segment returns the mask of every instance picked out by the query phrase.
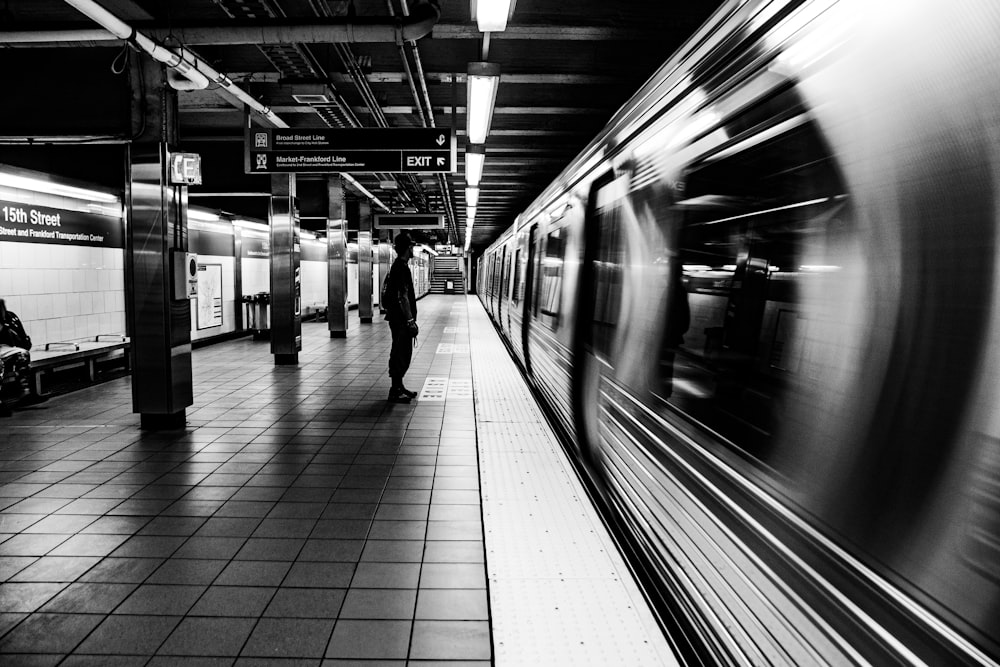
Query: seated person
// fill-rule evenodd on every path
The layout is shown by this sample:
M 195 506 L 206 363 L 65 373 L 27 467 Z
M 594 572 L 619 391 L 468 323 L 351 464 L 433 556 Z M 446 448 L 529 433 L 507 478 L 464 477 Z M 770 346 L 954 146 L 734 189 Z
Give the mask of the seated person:
M 20 320 L 15 313 L 8 311 L 4 300 L 0 298 L 0 416 L 10 416 L 11 410 L 8 403 L 20 399 L 28 390 L 28 377 L 31 341 Z

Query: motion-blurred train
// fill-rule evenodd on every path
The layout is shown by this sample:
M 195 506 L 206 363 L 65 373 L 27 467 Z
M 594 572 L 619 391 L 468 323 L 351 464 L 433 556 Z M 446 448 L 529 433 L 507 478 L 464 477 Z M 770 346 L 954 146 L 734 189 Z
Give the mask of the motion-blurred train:
M 700 664 L 995 664 L 1000 654 L 1000 115 L 1000 3 L 995 0 L 742 0 L 727 3 L 620 109 L 602 132 L 478 259 L 477 292 L 621 536 L 682 657 Z

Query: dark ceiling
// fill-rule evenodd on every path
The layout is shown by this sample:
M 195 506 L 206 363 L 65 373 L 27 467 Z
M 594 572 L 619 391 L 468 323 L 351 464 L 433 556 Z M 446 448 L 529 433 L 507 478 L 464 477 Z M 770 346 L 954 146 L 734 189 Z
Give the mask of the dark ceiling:
M 601 129 L 608 119 L 710 14 L 722 0 L 517 0 L 506 31 L 485 35 L 478 30 L 467 0 L 440 0 L 440 14 L 430 34 L 413 42 L 342 42 L 270 40 L 268 44 L 254 43 L 243 28 L 380 23 L 414 20 L 428 9 L 417 1 L 404 9 L 398 0 L 99 0 L 112 14 L 168 46 L 184 45 L 295 128 L 356 127 L 452 127 L 458 138 L 458 171 L 444 176 L 352 174 L 357 181 L 392 208 L 446 213 L 453 243 L 463 243 L 465 224 L 466 71 L 469 61 L 498 63 L 502 73 L 490 132 L 472 245 L 479 249 L 493 240 Z M 27 139 L 114 134 L 103 124 L 115 125 L 117 87 L 107 82 L 123 44 L 62 0 L 8 0 L 0 2 L 0 81 L 11 103 L 1 113 L 0 162 L 46 168 L 64 175 L 121 183 L 121 164 L 113 147 L 79 145 L 46 149 L 22 146 Z M 243 174 L 243 111 L 228 94 L 210 89 L 179 92 L 181 148 L 203 154 L 205 183 L 190 189 L 194 203 L 246 215 L 263 216 L 268 188 L 269 178 Z M 304 228 L 321 228 L 326 209 L 323 179 L 305 176 L 298 179 Z M 67 30 L 72 37 L 49 38 L 52 30 Z M 381 188 L 387 179 L 397 181 L 396 189 Z M 300 29 L 294 39 L 307 38 Z M 424 111 L 428 99 L 433 115 Z

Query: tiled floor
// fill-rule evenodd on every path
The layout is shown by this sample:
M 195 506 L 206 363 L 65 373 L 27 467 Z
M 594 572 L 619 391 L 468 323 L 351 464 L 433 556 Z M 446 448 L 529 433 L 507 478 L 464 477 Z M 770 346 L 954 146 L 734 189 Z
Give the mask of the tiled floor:
M 299 365 L 274 367 L 267 343 L 243 339 L 194 351 L 195 397 L 184 432 L 140 433 L 126 377 L 21 410 L 0 426 L 0 665 L 23 665 L 487 665 L 492 658 L 473 402 L 467 387 L 472 378 L 468 349 L 468 313 L 464 297 L 431 297 L 420 301 L 421 337 L 406 384 L 419 390 L 427 377 L 445 377 L 464 390 L 407 405 L 385 403 L 388 328 L 383 322 L 361 326 L 353 314 L 347 339 L 329 339 L 324 324 L 306 324 Z M 457 344 L 449 355 L 438 353 L 439 345 Z

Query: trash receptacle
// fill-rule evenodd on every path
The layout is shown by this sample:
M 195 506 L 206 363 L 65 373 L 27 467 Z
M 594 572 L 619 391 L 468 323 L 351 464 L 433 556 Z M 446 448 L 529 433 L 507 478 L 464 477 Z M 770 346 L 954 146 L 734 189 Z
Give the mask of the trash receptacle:
M 253 295 L 248 295 L 243 298 L 245 304 L 246 314 L 246 328 L 251 331 L 255 340 L 266 339 L 269 335 L 269 293 L 264 292 L 260 292 Z

